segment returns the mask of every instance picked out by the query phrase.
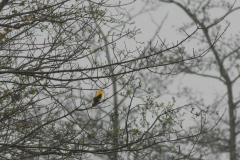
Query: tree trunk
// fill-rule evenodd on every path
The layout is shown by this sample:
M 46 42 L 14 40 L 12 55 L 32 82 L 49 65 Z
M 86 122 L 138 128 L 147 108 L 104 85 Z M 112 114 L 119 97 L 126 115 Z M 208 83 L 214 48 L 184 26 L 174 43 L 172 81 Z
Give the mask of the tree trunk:
M 118 118 L 118 103 L 117 94 L 115 94 L 114 97 L 114 119 L 113 117 L 114 123 L 113 121 L 114 125 L 113 123 L 114 136 L 113 139 L 114 147 L 117 147 L 118 145 L 118 129 L 119 125 Z M 116 82 L 114 82 L 113 91 L 113 93 L 117 93 L 117 87 Z M 117 152 L 115 152 L 114 155 L 113 159 L 115 160 L 119 159 L 117 157 L 117 155 L 118 157 Z
M 228 84 L 227 82 L 228 96 L 229 113 L 229 117 L 230 133 L 229 141 L 230 145 L 229 149 L 230 151 L 230 160 L 236 160 L 236 138 L 235 127 L 236 129 L 235 115 L 234 113 L 236 108 L 233 102 L 232 87 L 232 85 L 230 81 Z

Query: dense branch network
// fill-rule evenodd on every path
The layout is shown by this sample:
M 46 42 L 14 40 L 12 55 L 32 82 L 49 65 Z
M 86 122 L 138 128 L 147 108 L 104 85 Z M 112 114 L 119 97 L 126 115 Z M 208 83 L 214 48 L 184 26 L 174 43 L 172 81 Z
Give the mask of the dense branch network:
M 174 157 L 181 159 L 191 156 L 196 150 L 192 149 L 189 154 L 180 156 L 180 152 L 173 147 L 180 141 L 187 139 L 193 139 L 211 131 L 214 127 L 195 133 L 189 133 L 182 127 L 183 115 L 179 112 L 189 106 L 175 107 L 175 100 L 168 104 L 158 103 L 152 91 L 141 88 L 143 82 L 138 76 L 141 71 L 148 71 L 152 74 L 173 74 L 172 69 L 178 64 L 205 56 L 219 40 L 226 29 L 216 36 L 206 50 L 198 53 L 194 52 L 189 56 L 182 54 L 182 45 L 199 31 L 206 29 L 197 25 L 195 30 L 177 43 L 170 45 L 165 42 L 159 37 L 159 43 L 147 48 L 139 46 L 134 49 L 128 49 L 128 45 L 123 49 L 117 46 L 124 41 L 131 41 L 134 45 L 137 41 L 134 37 L 141 32 L 137 28 L 129 29 L 124 27 L 132 25 L 125 20 L 121 12 L 115 12 L 108 9 L 123 7 L 132 3 L 111 5 L 104 1 L 98 3 L 91 1 L 71 1 L 67 0 L 51 1 L 39 0 L 9 1 L 3 0 L 0 5 L 0 47 L 1 51 L 0 72 L 0 156 L 6 158 L 10 155 L 10 159 L 23 158 L 36 158 L 40 157 L 57 159 L 72 158 L 79 159 L 87 157 L 91 154 L 96 155 L 120 152 L 129 153 L 133 156 L 139 155 L 143 157 L 149 154 L 148 148 L 152 147 L 172 152 Z M 91 109 L 91 100 L 88 95 L 93 90 L 101 88 L 106 89 L 115 85 L 115 93 L 109 93 L 98 106 L 98 111 L 95 115 Z M 124 99 L 113 107 L 108 101 L 116 95 Z M 145 117 L 148 111 L 155 118 L 152 123 Z M 205 126 L 204 115 L 201 115 L 202 125 L 202 130 Z M 167 67 L 163 73 L 160 68 Z M 111 112 L 118 107 L 118 112 Z M 175 130 L 171 130 L 172 126 L 176 126 Z M 104 55 L 111 51 L 111 55 Z

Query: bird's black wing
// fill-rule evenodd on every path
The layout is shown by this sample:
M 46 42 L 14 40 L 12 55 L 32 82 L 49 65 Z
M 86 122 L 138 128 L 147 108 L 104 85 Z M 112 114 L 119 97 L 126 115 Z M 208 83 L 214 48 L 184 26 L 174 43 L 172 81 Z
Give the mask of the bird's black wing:
M 99 96 L 94 97 L 92 106 L 93 106 L 97 105 L 100 101 L 101 97 L 102 99 L 102 94 L 97 95 Z

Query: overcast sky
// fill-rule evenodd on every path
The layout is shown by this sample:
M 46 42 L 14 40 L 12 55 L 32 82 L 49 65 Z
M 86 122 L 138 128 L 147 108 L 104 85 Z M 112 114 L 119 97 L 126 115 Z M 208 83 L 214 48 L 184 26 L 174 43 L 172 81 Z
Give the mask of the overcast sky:
M 183 38 L 180 34 L 177 33 L 176 28 L 182 26 L 182 24 L 191 21 L 182 10 L 172 4 L 166 4 L 158 7 L 160 8 L 147 14 L 144 14 L 134 19 L 134 21 L 137 23 L 134 25 L 141 29 L 142 33 L 143 34 L 136 36 L 143 41 L 149 41 L 154 34 L 156 30 L 156 25 L 152 21 L 152 17 L 157 24 L 161 24 L 161 22 L 168 13 L 168 16 L 159 34 L 158 34 L 162 39 L 166 38 L 168 42 L 173 42 L 175 43 Z M 186 76 L 185 78 L 181 77 L 176 84 L 181 80 L 182 85 L 187 85 L 203 93 L 203 96 L 209 103 L 212 99 L 212 95 L 216 93 L 217 91 L 222 93 L 226 91 L 224 87 L 221 83 L 214 80 L 205 78 L 201 78 L 197 76 Z M 226 35 L 235 34 L 239 34 L 240 28 L 240 23 L 239 18 L 240 10 L 226 17 L 226 20 L 230 21 L 230 26 L 224 34 Z M 131 8 L 131 13 L 133 13 L 140 9 L 143 5 L 143 1 L 139 1 L 125 8 Z M 212 13 L 212 17 L 217 17 L 226 13 L 226 12 L 222 10 L 216 11 L 216 10 Z M 190 46 L 186 46 L 185 50 L 191 53 L 193 49 L 198 47 L 194 42 Z M 240 6 L 240 1 L 236 1 L 234 8 Z M 169 86 L 173 92 L 176 86 Z M 184 101 L 179 100 L 178 103 L 184 104 Z M 224 29 L 227 24 L 222 23 Z M 231 3 L 235 2 L 230 0 L 229 2 Z

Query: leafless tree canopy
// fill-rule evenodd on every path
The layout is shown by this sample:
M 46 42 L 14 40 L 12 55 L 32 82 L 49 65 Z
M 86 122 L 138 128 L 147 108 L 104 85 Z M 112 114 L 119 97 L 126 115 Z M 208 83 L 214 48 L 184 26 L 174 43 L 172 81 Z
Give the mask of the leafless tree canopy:
M 142 73 L 154 75 L 171 74 L 173 69 L 178 63 L 193 60 L 205 56 L 225 31 L 220 32 L 206 49 L 197 53 L 193 52 L 190 56 L 180 52 L 185 41 L 200 31 L 213 26 L 202 26 L 196 25 L 194 31 L 185 35 L 184 39 L 168 44 L 159 37 L 157 43 L 145 46 L 134 37 L 141 32 L 138 26 L 134 27 L 130 21 L 126 21 L 125 16 L 117 10 L 133 3 L 123 4 L 119 3 L 115 4 L 105 1 L 98 2 L 87 0 L 78 0 L 74 1 L 68 0 L 2 0 L 0 7 L 0 89 L 0 159 L 36 159 L 40 157 L 46 159 L 78 159 L 100 157 L 115 159 L 123 158 L 128 155 L 135 159 L 155 156 L 147 149 L 152 147 L 157 151 L 170 153 L 171 158 L 182 159 L 189 157 L 196 152 L 194 144 L 191 151 L 184 155 L 179 154 L 181 149 L 177 143 L 188 138 L 197 141 L 199 136 L 210 131 L 214 126 L 203 131 L 206 113 L 187 110 L 189 106 L 176 107 L 174 98 L 167 104 L 159 103 L 155 101 L 158 97 L 150 88 L 146 88 L 147 79 L 140 79 Z M 199 116 L 202 123 L 201 130 L 194 132 L 188 132 L 181 126 L 185 116 L 181 111 L 185 109 L 195 117 Z M 105 93 L 104 101 L 91 111 L 91 101 L 95 91 L 100 88 L 106 90 L 111 87 L 113 92 Z M 114 103 L 110 103 L 111 98 L 114 98 Z M 148 119 L 149 114 L 153 119 Z
M 200 139 L 197 144 L 200 146 L 204 146 L 197 159 L 204 159 L 204 156 L 212 157 L 209 159 L 221 159 L 225 154 L 231 160 L 236 160 L 240 158 L 239 141 L 238 143 L 239 135 L 239 126 L 240 120 L 238 114 L 240 101 L 238 93 L 239 89 L 238 85 L 240 76 L 239 63 L 240 52 L 239 51 L 239 32 L 236 28 L 232 27 L 231 31 L 235 33 L 230 34 L 228 31 L 219 42 L 211 48 L 211 50 L 207 56 L 199 58 L 195 63 L 191 63 L 191 67 L 186 63 L 178 63 L 178 66 L 176 70 L 181 71 L 188 75 L 196 75 L 203 78 L 211 79 L 223 85 L 218 87 L 225 89 L 225 93 L 218 92 L 213 95 L 213 102 L 209 105 L 202 99 L 198 99 L 195 97 L 199 96 L 190 89 L 182 91 L 181 95 L 186 95 L 190 101 L 198 105 L 204 110 L 209 108 L 216 113 L 223 108 L 227 110 L 228 113 L 224 116 L 223 121 L 213 130 Z M 176 5 L 192 20 L 179 28 L 180 33 L 185 34 L 182 30 L 187 31 L 196 25 L 204 28 L 200 34 L 195 34 L 190 40 L 195 41 L 199 46 L 198 52 L 205 50 L 205 47 L 211 45 L 215 38 L 225 26 L 226 26 L 230 23 L 226 20 L 225 23 L 218 24 L 214 26 L 214 24 L 227 16 L 233 16 L 233 14 L 239 14 L 239 6 L 233 6 L 233 4 L 237 2 L 224 0 L 218 1 L 211 0 L 203 1 L 199 0 L 195 1 L 184 1 L 180 2 L 176 1 L 171 1 L 159 0 L 159 1 Z M 212 114 L 209 119 L 208 125 L 212 125 L 219 120 L 220 115 Z M 223 11 L 229 11 L 228 14 L 219 14 L 213 18 L 214 13 L 220 13 Z M 200 127 L 197 121 L 196 129 Z M 214 27 L 209 28 L 206 26 L 212 26 Z M 188 54 L 190 53 L 183 52 L 183 54 Z M 186 7 L 187 4 L 188 10 Z

